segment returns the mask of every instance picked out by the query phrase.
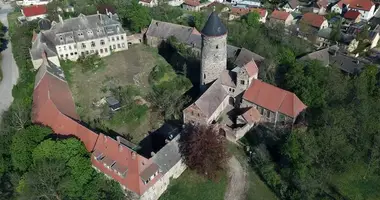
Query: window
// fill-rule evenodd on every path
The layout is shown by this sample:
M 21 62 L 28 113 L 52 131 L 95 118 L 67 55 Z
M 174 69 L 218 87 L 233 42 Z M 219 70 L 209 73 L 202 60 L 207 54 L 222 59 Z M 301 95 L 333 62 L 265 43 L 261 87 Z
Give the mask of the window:
M 73 53 L 76 55 L 79 53 L 75 52 Z
M 108 52 L 108 49 L 107 48 L 103 49 L 106 51 L 104 52 Z
M 110 38 L 112 39 L 110 40 L 115 41 L 115 38 L 113 37 Z
M 58 47 L 58 51 L 62 51 L 62 48 L 60 47 Z
M 64 55 L 62 54 L 59 56 L 62 58 L 64 58 Z
M 75 45 L 74 43 L 73 48 L 76 49 L 77 47 L 76 43 Z
M 105 41 L 103 40 L 101 40 L 100 43 L 101 45 L 105 45 Z
M 63 48 L 66 52 L 67 49 L 66 46 L 63 46 Z
M 72 51 L 70 54 L 72 57 L 74 55 Z
M 91 47 L 95 47 L 95 42 L 93 40 L 91 43 Z
M 113 49 L 116 49 L 116 45 L 113 45 Z
M 85 56 L 85 52 L 81 52 L 81 55 L 84 56 Z
M 87 56 L 89 53 L 88 49 L 86 52 Z
M 246 83 L 244 82 L 246 81 L 242 80 L 241 79 L 240 84 L 244 85 Z
M 93 50 L 91 50 L 90 53 L 92 54 L 96 51 Z
M 116 40 L 119 40 L 119 36 L 116 36 Z
M 216 49 L 218 49 L 218 45 L 216 45 Z
M 86 44 L 84 43 L 82 43 L 82 49 L 85 49 L 86 48 Z
M 71 49 L 72 51 L 72 47 L 70 46 L 68 46 L 70 51 Z
M 118 48 L 121 48 L 121 45 L 119 44 L 117 44 Z
M 270 118 L 270 113 L 271 113 L 268 109 L 267 113 L 266 117 L 267 115 L 267 118 Z
M 124 41 L 124 36 L 123 35 L 120 36 L 122 41 L 123 39 Z
M 103 53 L 103 49 L 100 49 L 100 53 Z
M 125 48 L 125 43 L 122 43 L 122 47 Z
M 65 55 L 67 59 L 68 55 L 68 54 Z
M 206 79 L 206 75 L 205 73 L 203 78 Z

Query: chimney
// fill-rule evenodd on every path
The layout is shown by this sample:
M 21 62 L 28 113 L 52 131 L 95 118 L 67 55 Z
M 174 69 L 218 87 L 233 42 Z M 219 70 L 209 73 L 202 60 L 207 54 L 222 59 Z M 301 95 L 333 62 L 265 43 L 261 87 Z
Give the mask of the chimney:
M 105 12 L 106 10 L 106 15 L 109 15 L 108 9 L 106 7 Z
M 59 22 L 63 24 L 63 19 L 61 15 L 60 14 L 58 15 L 59 21 Z
M 132 151 L 131 154 L 132 160 L 135 160 L 136 158 L 136 152 Z

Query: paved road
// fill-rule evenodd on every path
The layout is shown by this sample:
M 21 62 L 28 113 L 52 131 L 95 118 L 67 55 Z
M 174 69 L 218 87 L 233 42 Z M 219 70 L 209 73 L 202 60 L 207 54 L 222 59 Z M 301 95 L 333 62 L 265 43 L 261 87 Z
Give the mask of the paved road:
M 8 109 L 11 104 L 13 100 L 12 93 L 12 89 L 13 87 L 17 82 L 19 75 L 18 67 L 17 66 L 13 57 L 12 50 L 11 42 L 9 41 L 7 49 L 1 52 L 2 58 L 1 63 L 1 67 L 3 74 L 3 79 L 0 83 L 0 119 L 3 112 Z M 8 25 L 7 14 L 12 11 L 12 7 L 8 4 L 3 4 L 1 1 L 0 4 L 1 8 L 0 13 L 0 20 L 4 25 L 8 27 Z

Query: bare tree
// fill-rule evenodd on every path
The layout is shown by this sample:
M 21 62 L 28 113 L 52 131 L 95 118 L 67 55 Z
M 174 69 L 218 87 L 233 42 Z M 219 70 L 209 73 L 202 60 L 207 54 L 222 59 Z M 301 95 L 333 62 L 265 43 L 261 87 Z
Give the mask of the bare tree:
M 180 150 L 185 162 L 189 168 L 196 171 L 200 174 L 204 175 L 208 178 L 213 179 L 219 178 L 218 177 L 219 172 L 225 169 L 225 164 L 227 160 L 226 140 L 223 134 L 214 126 L 194 125 L 189 124 L 185 126 L 184 132 L 180 140 Z

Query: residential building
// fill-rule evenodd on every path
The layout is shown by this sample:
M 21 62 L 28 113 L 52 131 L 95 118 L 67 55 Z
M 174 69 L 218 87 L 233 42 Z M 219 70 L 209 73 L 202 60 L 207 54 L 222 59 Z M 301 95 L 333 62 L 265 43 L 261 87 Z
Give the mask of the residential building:
M 189 11 L 200 11 L 201 5 L 201 4 L 199 0 L 184 0 L 184 3 L 182 4 L 182 8 Z
M 164 146 L 153 151 L 148 155 L 136 151 L 134 144 L 119 136 L 113 138 L 102 133 L 99 134 L 84 126 L 76 112 L 74 101 L 63 71 L 60 66 L 52 62 L 45 52 L 41 52 L 42 61 L 43 60 L 36 76 L 33 95 L 32 118 L 33 123 L 49 126 L 57 135 L 68 137 L 75 137 L 82 141 L 87 151 L 90 153 L 92 166 L 99 172 L 119 183 L 121 188 L 125 192 L 132 192 L 136 198 L 143 200 L 157 200 L 166 189 L 173 178 L 178 178 L 186 168 L 181 156 L 178 145 L 178 141 L 180 137 L 180 130 L 174 130 L 160 138 L 166 142 L 154 140 L 161 143 L 163 142 Z
M 47 15 L 47 6 L 45 5 L 36 5 L 32 6 L 24 7 L 21 9 L 21 12 L 26 21 L 32 21 L 38 19 L 42 19 L 46 17 Z
M 351 10 L 347 11 L 344 15 L 344 19 L 346 19 L 346 21 L 354 23 L 357 23 L 361 21 L 361 13 L 357 11 L 353 10 Z
M 269 22 L 272 24 L 281 24 L 287 27 L 293 24 L 293 16 L 289 13 L 284 11 L 274 10 L 271 14 L 269 18 Z
M 332 5 L 331 11 L 341 14 L 343 13 L 343 14 L 347 11 L 352 10 L 357 11 L 361 13 L 361 18 L 368 21 L 374 16 L 376 11 L 375 8 L 375 3 L 371 0 L 340 0 L 338 3 L 333 6 Z
M 258 8 L 262 6 L 261 1 L 259 0 L 231 0 L 231 4 L 235 6 L 243 6 L 252 7 L 256 7 Z
M 19 1 L 16 1 L 16 4 L 19 6 L 24 6 L 39 5 L 45 5 L 53 1 L 51 0 L 23 0 Z
M 259 20 L 261 23 L 265 23 L 267 18 L 268 14 L 267 10 L 260 8 L 254 8 L 236 7 L 232 7 L 229 16 L 229 20 L 232 20 L 240 18 L 240 17 L 245 15 L 251 12 L 255 12 L 259 14 L 260 18 Z
M 324 15 L 326 14 L 329 3 L 329 0 L 318 0 L 313 3 L 313 12 L 320 15 Z
M 214 1 L 210 3 L 206 6 L 201 8 L 203 10 L 213 11 L 215 8 L 215 11 L 222 13 L 224 12 L 228 12 L 230 10 L 228 6 L 229 5 L 223 4 L 223 1 Z
M 173 6 L 180 6 L 185 2 L 182 0 L 169 0 L 168 3 L 168 5 Z
M 158 5 L 158 0 L 139 0 L 139 4 L 143 6 L 150 7 L 154 7 Z
M 323 29 L 328 28 L 328 22 L 324 16 L 313 13 L 305 13 L 302 17 L 300 21 L 300 25 L 303 24 L 310 26 L 319 30 Z
M 281 9 L 282 9 L 286 12 L 290 13 L 291 12 L 299 11 L 300 5 L 300 4 L 299 0 L 288 0 L 288 1 L 284 3 L 281 7 Z
M 38 69 L 41 58 L 39 53 L 35 54 L 35 52 L 39 52 L 43 49 L 49 48 L 49 52 L 53 52 L 61 59 L 65 60 L 67 59 L 75 61 L 81 56 L 84 56 L 92 54 L 97 54 L 101 57 L 107 56 L 114 52 L 122 51 L 128 49 L 128 43 L 126 33 L 123 29 L 121 24 L 116 20 L 114 15 L 110 14 L 108 16 L 103 14 L 98 13 L 98 14 L 86 16 L 82 14 L 75 18 L 64 20 L 60 17 L 59 22 L 52 22 L 52 25 L 50 29 L 39 33 L 38 41 L 33 41 L 36 45 L 32 45 L 31 54 L 35 69 Z

